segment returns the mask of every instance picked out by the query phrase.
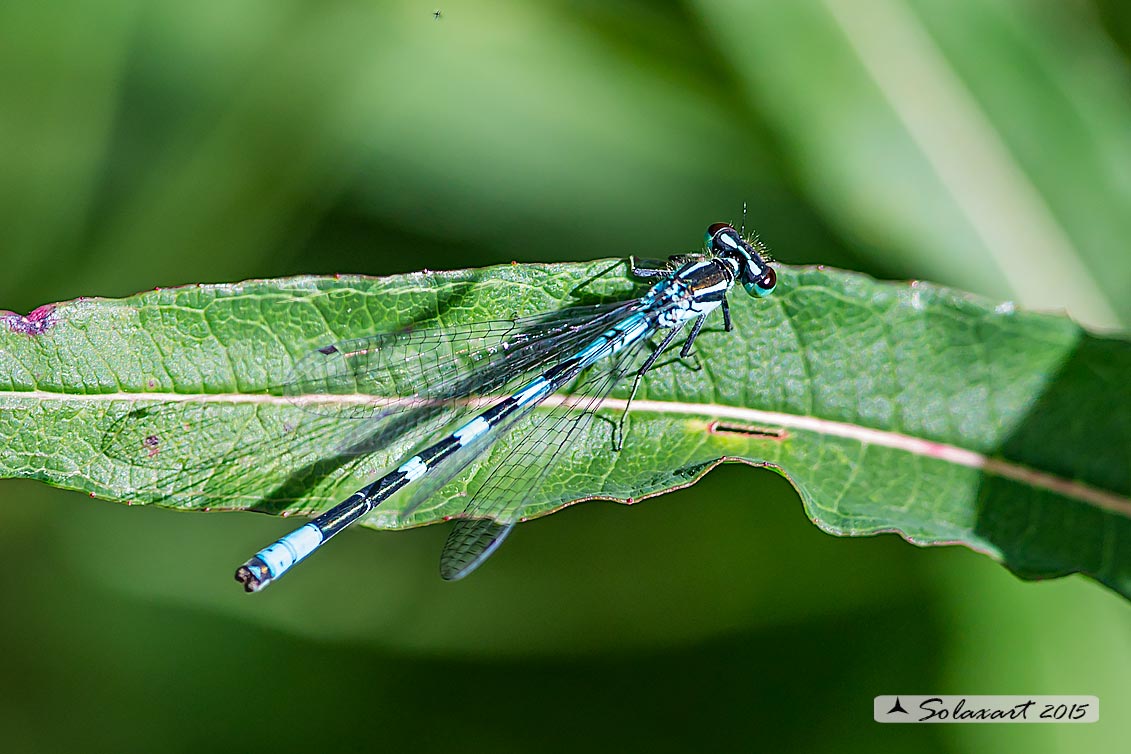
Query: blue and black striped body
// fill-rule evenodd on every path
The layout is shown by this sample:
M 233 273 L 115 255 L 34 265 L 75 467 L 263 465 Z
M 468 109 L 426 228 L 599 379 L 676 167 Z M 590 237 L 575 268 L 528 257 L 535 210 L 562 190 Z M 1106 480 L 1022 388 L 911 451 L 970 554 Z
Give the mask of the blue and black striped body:
M 695 335 L 705 316 L 725 302 L 725 296 L 737 279 L 749 288 L 751 280 L 761 280 L 766 294 L 773 289 L 773 271 L 757 253 L 731 226 L 712 226 L 714 244 L 709 243 L 710 256 L 689 261 L 667 274 L 642 297 L 623 306 L 624 317 L 571 354 L 567 354 L 537 376 L 433 444 L 421 450 L 392 471 L 353 494 L 350 498 L 264 549 L 238 569 L 236 576 L 248 592 L 256 591 L 276 579 L 352 522 L 356 522 L 391 496 L 448 464 L 467 465 L 477 454 L 459 453 L 498 435 L 553 394 L 565 387 L 585 370 L 664 329 L 672 330 L 672 336 L 689 322 L 696 321 Z M 648 370 L 654 358 L 640 371 Z

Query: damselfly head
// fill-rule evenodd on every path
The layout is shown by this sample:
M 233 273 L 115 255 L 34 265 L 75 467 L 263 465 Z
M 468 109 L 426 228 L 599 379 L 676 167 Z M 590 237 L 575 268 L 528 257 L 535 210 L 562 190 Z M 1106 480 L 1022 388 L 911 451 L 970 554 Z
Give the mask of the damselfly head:
M 765 248 L 759 242 L 756 246 L 745 240 L 740 233 L 727 223 L 713 223 L 708 229 L 705 235 L 705 243 L 708 251 L 719 256 L 736 260 L 738 264 L 738 277 L 745 290 L 752 296 L 763 297 L 770 295 L 776 286 L 776 273 L 764 257 Z

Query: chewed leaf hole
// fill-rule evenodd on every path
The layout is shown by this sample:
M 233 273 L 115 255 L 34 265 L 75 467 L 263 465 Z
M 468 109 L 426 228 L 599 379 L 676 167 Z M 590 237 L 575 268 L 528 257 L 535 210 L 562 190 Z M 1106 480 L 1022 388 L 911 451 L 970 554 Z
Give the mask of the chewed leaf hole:
M 789 433 L 783 428 L 741 424 L 733 422 L 725 422 L 718 421 L 708 424 L 708 431 L 712 433 L 722 433 L 737 434 L 778 441 L 785 440 Z

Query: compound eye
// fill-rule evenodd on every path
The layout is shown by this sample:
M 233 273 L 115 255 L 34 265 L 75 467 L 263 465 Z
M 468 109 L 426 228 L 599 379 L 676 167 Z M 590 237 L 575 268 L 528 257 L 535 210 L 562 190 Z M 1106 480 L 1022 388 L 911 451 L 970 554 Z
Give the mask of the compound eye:
M 776 274 L 772 267 L 766 267 L 763 273 L 751 282 L 745 283 L 744 287 L 749 294 L 756 297 L 765 297 L 770 295 L 775 289 L 777 282 Z

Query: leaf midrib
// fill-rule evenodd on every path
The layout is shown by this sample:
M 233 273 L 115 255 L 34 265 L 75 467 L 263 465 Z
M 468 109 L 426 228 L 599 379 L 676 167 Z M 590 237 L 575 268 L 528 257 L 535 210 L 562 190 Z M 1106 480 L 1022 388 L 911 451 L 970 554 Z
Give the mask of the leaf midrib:
M 864 445 L 879 446 L 976 470 L 1045 491 L 1131 519 L 1131 498 L 1020 464 L 954 445 L 905 434 L 811 416 L 720 404 L 636 399 L 628 408 L 631 413 L 652 413 L 664 415 L 707 416 L 760 426 L 768 426 L 857 441 Z M 387 398 L 361 394 L 286 396 L 264 394 L 224 393 L 207 394 L 122 392 L 89 394 L 71 394 L 46 391 L 10 391 L 0 391 L 0 400 L 10 399 L 88 403 L 112 402 L 161 403 L 181 403 L 185 402 L 272 405 L 356 404 L 395 405 L 420 399 L 404 397 Z M 608 398 L 601 408 L 623 412 L 627 404 L 624 399 Z M 553 395 L 543 403 L 544 407 L 558 406 L 569 401 L 569 396 Z M 469 405 L 486 405 L 497 399 L 489 396 L 468 401 Z

